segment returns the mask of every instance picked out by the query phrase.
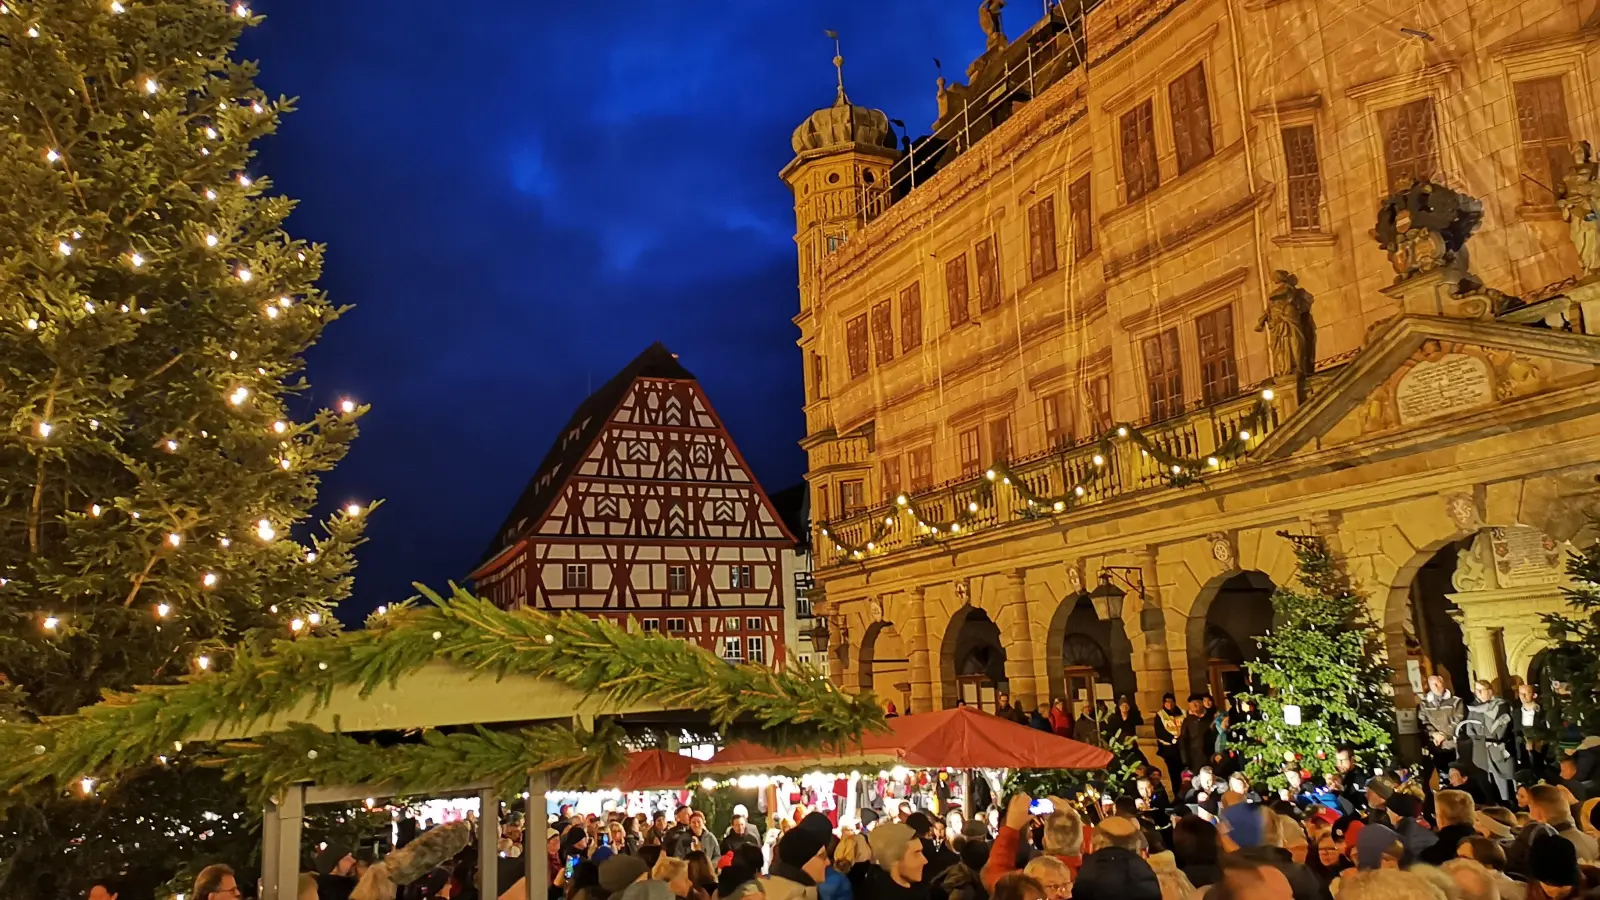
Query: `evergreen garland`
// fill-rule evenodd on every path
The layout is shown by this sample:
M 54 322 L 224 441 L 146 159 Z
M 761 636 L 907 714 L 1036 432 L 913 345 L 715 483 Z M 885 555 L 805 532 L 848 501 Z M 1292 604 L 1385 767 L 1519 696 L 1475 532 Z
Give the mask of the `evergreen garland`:
M 748 736 L 771 746 L 815 746 L 846 741 L 883 724 L 883 715 L 872 695 L 846 695 L 809 671 L 779 672 L 757 666 L 731 666 L 705 649 L 674 638 L 629 633 L 608 622 L 573 613 L 553 614 L 530 609 L 504 611 L 456 586 L 448 599 L 418 586 L 431 603 L 396 607 L 364 629 L 325 637 L 279 640 L 266 650 L 242 649 L 228 668 L 189 676 L 181 683 L 107 694 L 106 700 L 70 716 L 0 724 L 0 791 L 46 786 L 65 791 L 85 776 L 106 779 L 145 767 L 220 728 L 254 723 L 287 712 L 306 699 L 320 709 L 340 686 L 354 685 L 365 694 L 437 659 L 500 677 L 516 674 L 550 679 L 617 705 L 645 703 L 705 713 L 720 731 L 753 729 Z M 326 738 L 332 757 L 356 771 L 389 772 L 407 757 L 413 765 L 430 765 L 451 753 L 466 754 L 487 773 L 517 752 L 532 769 L 578 763 L 597 764 L 601 754 L 567 745 L 536 731 L 523 733 L 520 748 L 479 734 L 482 745 L 460 736 L 356 760 L 350 738 Z M 293 767 L 274 761 L 276 750 L 321 749 L 307 742 L 322 740 L 313 730 L 297 729 L 235 749 L 234 774 L 257 784 L 279 783 Z M 315 760 L 300 752 L 296 772 L 312 772 Z
M 1235 700 L 1249 703 L 1257 713 L 1234 730 L 1249 746 L 1251 776 L 1282 787 L 1285 764 L 1326 776 L 1335 772 L 1335 751 L 1343 744 L 1353 748 L 1360 768 L 1385 762 L 1394 724 L 1389 668 L 1380 662 L 1385 656 L 1379 633 L 1366 606 L 1322 538 L 1278 532 L 1295 546 L 1299 587 L 1281 586 L 1273 593 L 1274 626 L 1260 639 L 1262 658 L 1245 664 L 1253 689 Z M 1300 725 L 1286 725 L 1285 710 L 1289 706 L 1299 707 Z

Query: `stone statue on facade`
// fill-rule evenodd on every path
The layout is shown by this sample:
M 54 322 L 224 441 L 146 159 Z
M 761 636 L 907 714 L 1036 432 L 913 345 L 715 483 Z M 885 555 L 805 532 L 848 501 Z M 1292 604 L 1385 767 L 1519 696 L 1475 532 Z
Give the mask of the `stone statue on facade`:
M 1003 30 L 1001 15 L 1007 0 L 981 0 L 979 11 L 980 24 L 986 37 L 986 50 L 992 50 L 1007 46 L 1007 40 Z
M 950 107 L 950 93 L 947 80 L 941 75 L 936 79 L 937 93 L 936 97 L 938 113 L 937 121 L 942 122 L 949 115 Z
M 1259 332 L 1268 334 L 1272 373 L 1275 378 L 1306 378 L 1315 369 L 1315 324 L 1311 313 L 1312 295 L 1299 285 L 1297 276 L 1280 269 L 1273 276 L 1278 286 L 1268 298 L 1266 307 L 1255 328 Z
M 1574 149 L 1574 163 L 1566 173 L 1558 204 L 1564 218 L 1569 224 L 1570 236 L 1587 279 L 1600 278 L 1600 164 L 1594 160 L 1592 147 L 1588 141 L 1580 141 Z
M 1397 274 L 1396 284 L 1417 275 L 1454 266 L 1460 261 L 1466 242 L 1482 219 L 1481 204 L 1472 198 L 1428 180 L 1414 179 L 1396 185 L 1397 191 L 1383 202 L 1373 234 L 1386 251 Z

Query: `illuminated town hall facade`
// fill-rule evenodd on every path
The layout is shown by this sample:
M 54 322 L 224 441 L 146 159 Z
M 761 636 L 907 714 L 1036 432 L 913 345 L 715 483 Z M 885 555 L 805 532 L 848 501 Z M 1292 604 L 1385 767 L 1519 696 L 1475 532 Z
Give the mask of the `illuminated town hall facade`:
M 940 117 L 929 139 L 899 141 L 886 114 L 839 98 L 798 127 L 783 177 L 795 196 L 814 558 L 834 680 L 920 711 L 1009 693 L 1021 705 L 1132 694 L 1147 711 L 1167 692 L 1234 690 L 1272 616 L 1269 593 L 1293 575 L 1294 553 L 1278 531 L 1322 535 L 1342 557 L 1384 634 L 1400 709 L 1414 707 L 1413 684 L 1430 671 L 1512 685 L 1535 669 L 1543 635 L 1535 613 L 1560 608 L 1564 548 L 1589 540 L 1600 455 L 1600 234 L 1585 216 L 1600 193 L 1578 140 L 1600 137 L 1600 25 L 1594 4 L 1557 0 L 1388 4 L 1390 18 L 1349 0 L 1107 0 L 1062 4 L 1017 37 L 987 14 L 988 47 L 961 83 L 939 84 Z

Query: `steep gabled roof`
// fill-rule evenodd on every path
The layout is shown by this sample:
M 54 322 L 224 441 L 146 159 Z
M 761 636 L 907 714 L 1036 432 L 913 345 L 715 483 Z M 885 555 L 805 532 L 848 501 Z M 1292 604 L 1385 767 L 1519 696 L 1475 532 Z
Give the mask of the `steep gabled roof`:
M 604 429 L 636 380 L 643 378 L 694 381 L 695 377 L 679 363 L 677 357 L 660 342 L 655 342 L 580 404 L 548 452 L 507 517 L 497 530 L 484 556 L 485 562 L 500 552 L 510 543 L 509 538 L 543 517 L 588 450 Z

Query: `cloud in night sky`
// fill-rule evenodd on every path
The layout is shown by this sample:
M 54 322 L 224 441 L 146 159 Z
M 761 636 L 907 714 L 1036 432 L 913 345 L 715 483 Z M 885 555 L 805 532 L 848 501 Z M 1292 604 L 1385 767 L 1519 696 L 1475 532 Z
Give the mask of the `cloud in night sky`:
M 330 245 L 324 285 L 334 300 L 357 308 L 329 328 L 310 360 L 318 404 L 347 393 L 374 404 L 350 456 L 324 485 L 326 502 L 385 497 L 361 557 L 355 605 L 366 608 L 406 597 L 414 580 L 437 585 L 468 572 L 575 404 L 651 342 L 663 340 L 701 380 L 763 484 L 774 491 L 798 481 L 804 469 L 801 365 L 791 318 L 797 309 L 792 199 L 776 173 L 791 158 L 790 133 L 813 109 L 833 102 L 834 85 L 826 27 L 844 35 L 847 85 L 854 101 L 882 108 L 920 133 L 934 117 L 933 56 L 958 69 L 982 50 L 975 0 L 818 0 L 814 2 L 480 2 L 442 5 L 408 0 L 260 0 L 252 6 L 268 20 L 245 38 L 244 53 L 262 64 L 261 84 L 271 93 L 299 97 L 299 109 L 263 147 L 258 169 L 302 205 L 289 222 L 292 233 Z M 1016 33 L 1035 12 L 1016 10 L 1007 25 Z

